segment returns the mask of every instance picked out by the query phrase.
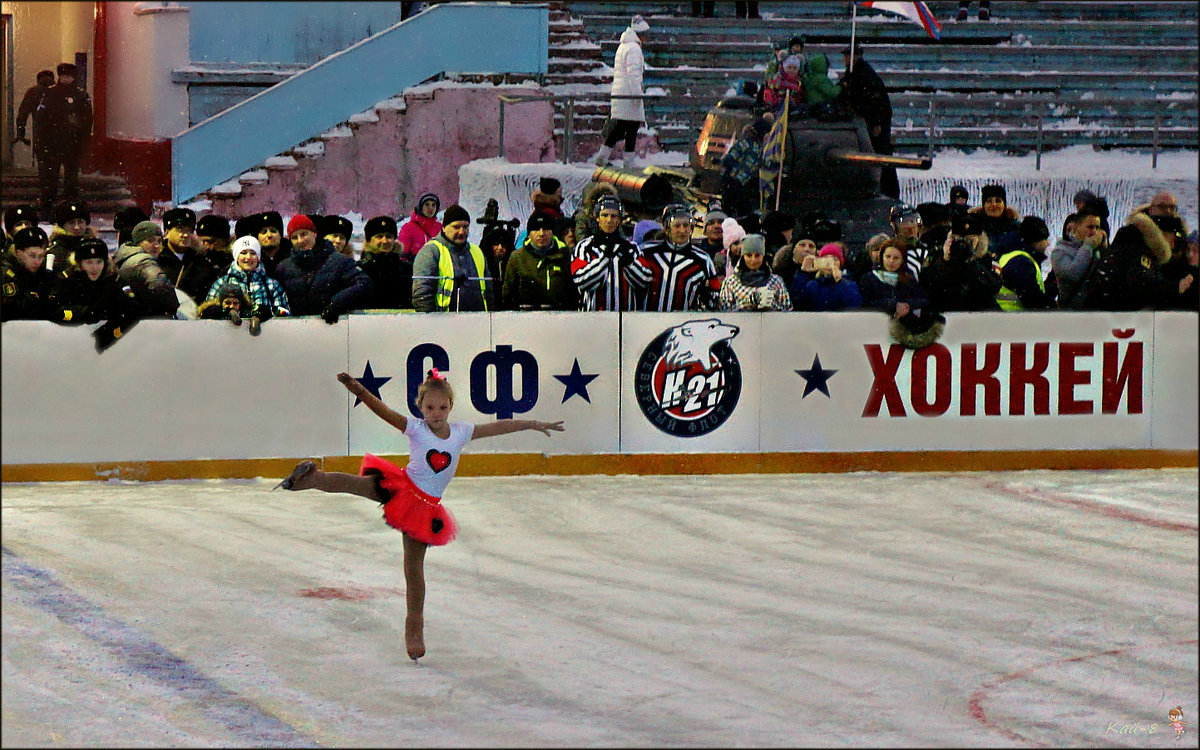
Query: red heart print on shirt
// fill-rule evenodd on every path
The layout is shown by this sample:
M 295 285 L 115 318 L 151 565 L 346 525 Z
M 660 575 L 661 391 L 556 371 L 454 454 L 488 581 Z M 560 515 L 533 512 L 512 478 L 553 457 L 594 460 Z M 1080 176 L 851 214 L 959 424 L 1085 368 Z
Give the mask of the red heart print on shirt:
M 435 473 L 439 473 L 447 468 L 451 462 L 451 455 L 447 452 L 430 449 L 425 456 L 428 464 Z

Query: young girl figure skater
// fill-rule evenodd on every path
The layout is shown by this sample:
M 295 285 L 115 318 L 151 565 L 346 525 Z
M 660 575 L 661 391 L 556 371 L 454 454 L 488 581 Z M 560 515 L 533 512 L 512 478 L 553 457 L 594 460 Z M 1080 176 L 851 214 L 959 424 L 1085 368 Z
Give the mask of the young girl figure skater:
M 403 533 L 407 608 L 405 639 L 408 656 L 415 661 L 426 653 L 423 637 L 423 612 L 425 593 L 424 560 L 427 547 L 444 545 L 456 537 L 457 526 L 452 515 L 441 503 L 442 494 L 456 472 L 462 448 L 473 439 L 512 433 L 524 430 L 537 430 L 549 436 L 552 431 L 564 431 L 563 421 L 503 420 L 479 424 L 447 421 L 454 402 L 453 388 L 434 368 L 417 390 L 417 403 L 424 420 L 411 419 L 387 406 L 347 372 L 338 373 L 337 379 L 376 415 L 408 436 L 410 460 L 404 469 L 369 453 L 364 455 L 358 475 L 320 471 L 314 461 L 301 461 L 277 487 L 289 490 L 319 489 L 326 492 L 355 494 L 381 503 L 385 523 Z

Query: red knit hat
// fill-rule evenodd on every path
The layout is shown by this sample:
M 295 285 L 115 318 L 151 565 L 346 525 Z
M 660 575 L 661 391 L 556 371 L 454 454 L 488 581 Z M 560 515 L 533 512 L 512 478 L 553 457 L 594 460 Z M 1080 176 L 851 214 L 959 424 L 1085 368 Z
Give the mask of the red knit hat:
M 316 228 L 314 223 L 307 215 L 301 214 L 297 214 L 290 219 L 287 225 L 286 232 L 286 236 L 290 239 L 296 231 L 303 229 L 316 233 Z
M 830 243 L 823 246 L 818 253 L 818 257 L 830 255 L 836 256 L 838 259 L 840 264 L 844 266 L 844 254 L 840 245 L 834 243 Z

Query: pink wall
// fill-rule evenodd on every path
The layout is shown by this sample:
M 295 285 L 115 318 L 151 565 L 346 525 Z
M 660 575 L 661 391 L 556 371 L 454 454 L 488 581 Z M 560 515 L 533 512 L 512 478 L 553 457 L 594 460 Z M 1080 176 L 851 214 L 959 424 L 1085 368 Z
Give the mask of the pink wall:
M 411 213 L 416 199 L 426 191 L 439 194 L 443 208 L 458 200 L 458 167 L 474 159 L 496 157 L 499 152 L 499 92 L 540 93 L 539 89 L 528 87 L 465 86 L 450 83 L 446 87 L 426 88 L 405 96 L 407 111 L 378 110 L 379 121 L 352 125 L 353 137 L 327 139 L 323 156 L 298 157 L 295 169 L 270 169 L 267 183 L 243 185 L 242 195 L 231 198 L 211 196 L 212 212 L 233 218 L 273 208 L 286 215 L 293 212 L 343 214 L 356 212 L 367 218 L 378 215 L 403 216 Z M 551 102 L 531 102 L 505 108 L 505 157 L 512 162 L 544 162 L 555 160 L 552 129 L 553 115 Z

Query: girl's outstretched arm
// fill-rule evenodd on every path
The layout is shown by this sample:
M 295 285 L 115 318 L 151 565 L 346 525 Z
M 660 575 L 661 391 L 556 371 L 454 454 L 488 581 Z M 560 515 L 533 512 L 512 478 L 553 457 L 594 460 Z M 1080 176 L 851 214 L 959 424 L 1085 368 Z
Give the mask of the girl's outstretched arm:
M 407 417 L 392 409 L 364 387 L 358 380 L 343 371 L 337 375 L 337 379 L 375 414 L 386 422 L 403 432 L 407 426 Z
M 497 420 L 493 422 L 476 424 L 471 439 L 502 435 L 525 430 L 537 430 L 548 436 L 553 431 L 564 432 L 563 421 L 545 422 L 534 420 Z

